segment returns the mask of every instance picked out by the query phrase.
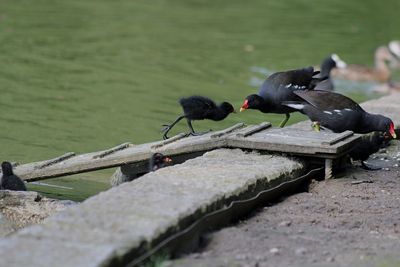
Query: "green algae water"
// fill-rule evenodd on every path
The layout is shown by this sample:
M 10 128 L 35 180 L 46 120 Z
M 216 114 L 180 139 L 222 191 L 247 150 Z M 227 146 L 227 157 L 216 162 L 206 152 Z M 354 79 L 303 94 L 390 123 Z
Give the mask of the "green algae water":
M 125 142 L 140 143 L 161 139 L 161 125 L 173 121 L 182 110 L 176 101 L 182 96 L 197 94 L 208 96 L 218 101 L 229 100 L 236 108 L 241 105 L 244 97 L 258 89 L 251 79 L 264 80 L 265 76 L 254 68 L 276 71 L 319 64 L 322 59 L 331 53 L 336 52 L 348 63 L 372 65 L 374 48 L 393 39 L 400 39 L 399 0 L 375 1 L 370 0 L 346 1 L 339 0 L 323 1 L 295 1 L 183 0 L 118 0 L 114 1 L 98 0 L 14 0 L 0 2 L 0 70 L 1 140 L 0 159 L 24 163 L 52 158 L 69 151 L 80 153 L 100 150 Z M 49 183 L 69 187 L 74 189 L 58 189 L 34 185 L 28 187 L 54 197 L 81 200 L 108 188 L 108 179 L 113 170 L 97 172 L 43 181 Z M 254 110 L 230 116 L 223 122 L 194 121 L 195 130 L 220 129 L 241 121 L 254 124 L 266 120 L 278 124 L 283 115 L 265 115 Z M 359 102 L 375 96 L 369 93 L 347 91 Z M 186 131 L 186 123 L 180 123 L 170 134 Z M 306 118 L 295 114 L 290 123 Z M 340 88 L 345 94 L 347 88 Z

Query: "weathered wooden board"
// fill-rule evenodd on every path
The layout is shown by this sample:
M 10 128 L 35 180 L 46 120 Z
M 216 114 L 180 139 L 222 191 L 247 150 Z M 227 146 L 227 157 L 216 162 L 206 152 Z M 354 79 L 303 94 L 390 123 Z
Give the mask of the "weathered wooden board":
M 316 131 L 292 128 L 267 128 L 260 131 L 252 133 L 254 131 L 254 126 L 249 126 L 235 134 L 232 134 L 227 137 L 229 147 L 233 147 L 242 148 L 262 150 L 291 153 L 290 154 L 306 155 L 318 157 L 336 158 L 348 150 L 359 140 L 360 136 L 348 131 L 338 134 L 327 131 L 315 132 Z M 247 134 L 250 130 L 252 134 Z
M 273 128 L 269 122 L 265 122 L 258 125 L 251 125 L 246 127 L 244 123 L 240 123 L 221 131 L 207 133 L 201 136 L 188 136 L 184 134 L 180 134 L 167 140 L 137 145 L 127 143 L 102 151 L 78 155 L 72 152 L 63 155 L 54 159 L 15 166 L 15 171 L 22 179 L 31 181 L 85 172 L 147 161 L 153 153 L 160 152 L 170 156 L 186 154 L 196 156 L 199 152 L 212 150 L 218 148 L 226 147 L 262 150 L 325 158 L 336 158 L 349 151 L 359 137 L 351 132 L 346 132 L 339 134 L 321 131 L 320 133 L 305 129 L 297 129 L 293 127 L 281 128 Z

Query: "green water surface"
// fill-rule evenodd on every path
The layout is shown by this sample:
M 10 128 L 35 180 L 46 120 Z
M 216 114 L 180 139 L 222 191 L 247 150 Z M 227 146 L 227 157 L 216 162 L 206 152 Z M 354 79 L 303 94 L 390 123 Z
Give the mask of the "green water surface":
M 113 1 L 99 0 L 0 0 L 0 70 L 1 140 L 0 159 L 25 163 L 55 157 L 69 151 L 80 153 L 99 150 L 125 142 L 140 143 L 161 139 L 160 126 L 171 121 L 182 112 L 177 102 L 179 97 L 197 94 L 208 96 L 218 101 L 228 100 L 239 108 L 245 96 L 258 90 L 248 82 L 252 77 L 265 78 L 262 74 L 250 70 L 253 66 L 275 71 L 319 64 L 321 60 L 334 51 L 349 63 L 373 65 L 373 49 L 393 39 L 400 39 L 400 0 L 375 1 L 369 0 L 347 1 L 340 0 L 320 1 L 302 0 L 298 1 L 258 0 L 249 1 L 229 0 L 117 0 Z M 29 188 L 61 198 L 81 200 L 108 187 L 108 178 L 113 170 L 98 172 L 50 180 L 45 182 L 74 187 L 74 190 L 55 190 L 36 185 Z M 266 115 L 252 110 L 231 116 L 223 122 L 194 122 L 195 130 L 220 129 L 241 121 L 256 123 L 267 120 L 277 123 L 282 119 L 282 115 Z M 370 94 L 348 91 L 359 102 L 374 96 Z M 187 130 L 185 123 L 178 124 L 172 134 Z M 292 123 L 305 117 L 295 115 Z

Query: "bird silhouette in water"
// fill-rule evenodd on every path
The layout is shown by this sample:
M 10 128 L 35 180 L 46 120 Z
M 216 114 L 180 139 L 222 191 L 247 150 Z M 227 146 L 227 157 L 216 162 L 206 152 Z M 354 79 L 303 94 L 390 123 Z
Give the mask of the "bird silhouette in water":
M 192 96 L 180 99 L 179 102 L 183 109 L 184 114 L 179 116 L 174 122 L 168 125 L 163 125 L 165 126 L 162 131 L 164 140 L 168 138 L 167 134 L 178 122 L 184 118 L 186 118 L 188 126 L 190 130 L 189 134 L 194 136 L 199 135 L 206 133 L 210 131 L 204 132 L 199 133 L 194 131 L 192 124 L 192 120 L 202 120 L 207 119 L 216 121 L 220 121 L 226 118 L 230 113 L 234 113 L 235 111 L 232 105 L 228 102 L 224 102 L 218 105 L 212 100 L 206 97 L 200 96 Z
M 154 153 L 150 159 L 149 162 L 149 172 L 155 171 L 166 166 L 168 164 L 172 162 L 172 159 L 160 153 Z
M 21 191 L 25 191 L 27 190 L 25 185 L 23 181 L 17 176 L 13 173 L 13 169 L 11 163 L 6 161 L 1 163 L 2 171 L 1 186 L 0 184 L 1 189 L 6 190 Z
M 253 109 L 258 110 L 264 113 L 268 113 L 285 114 L 285 119 L 280 123 L 279 127 L 284 127 L 290 117 L 290 113 L 297 111 L 297 110 L 281 103 L 285 101 L 297 101 L 301 99 L 293 93 L 296 90 L 312 90 L 320 82 L 328 78 L 329 77 L 316 77 L 316 75 L 321 73 L 318 71 L 314 71 L 314 67 L 308 67 L 306 68 L 298 69 L 274 73 L 267 78 L 261 86 L 258 93 L 247 96 L 244 101 L 240 109 L 240 112 L 249 109 Z

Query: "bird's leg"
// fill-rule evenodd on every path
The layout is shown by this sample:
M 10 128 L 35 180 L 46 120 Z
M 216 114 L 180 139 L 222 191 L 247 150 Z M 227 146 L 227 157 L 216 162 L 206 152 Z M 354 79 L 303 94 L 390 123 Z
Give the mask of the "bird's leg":
M 173 123 L 172 123 L 168 125 L 163 125 L 164 127 L 161 131 L 163 134 L 164 132 L 163 138 L 164 140 L 168 139 L 167 133 L 168 135 L 168 133 L 172 128 L 176 124 L 182 119 L 186 116 L 184 115 L 179 116 Z
M 288 113 L 285 114 L 285 119 L 280 123 L 279 127 L 283 128 L 289 119 L 290 118 L 290 114 Z
M 211 131 L 211 128 L 209 131 L 196 133 L 193 128 L 191 121 L 192 120 L 187 119 L 187 123 L 189 127 L 190 131 L 190 135 L 195 136 L 197 136 L 205 134 Z
M 365 169 L 366 170 L 371 171 L 382 170 L 382 167 L 377 167 L 369 165 L 364 161 L 361 161 L 361 168 Z

